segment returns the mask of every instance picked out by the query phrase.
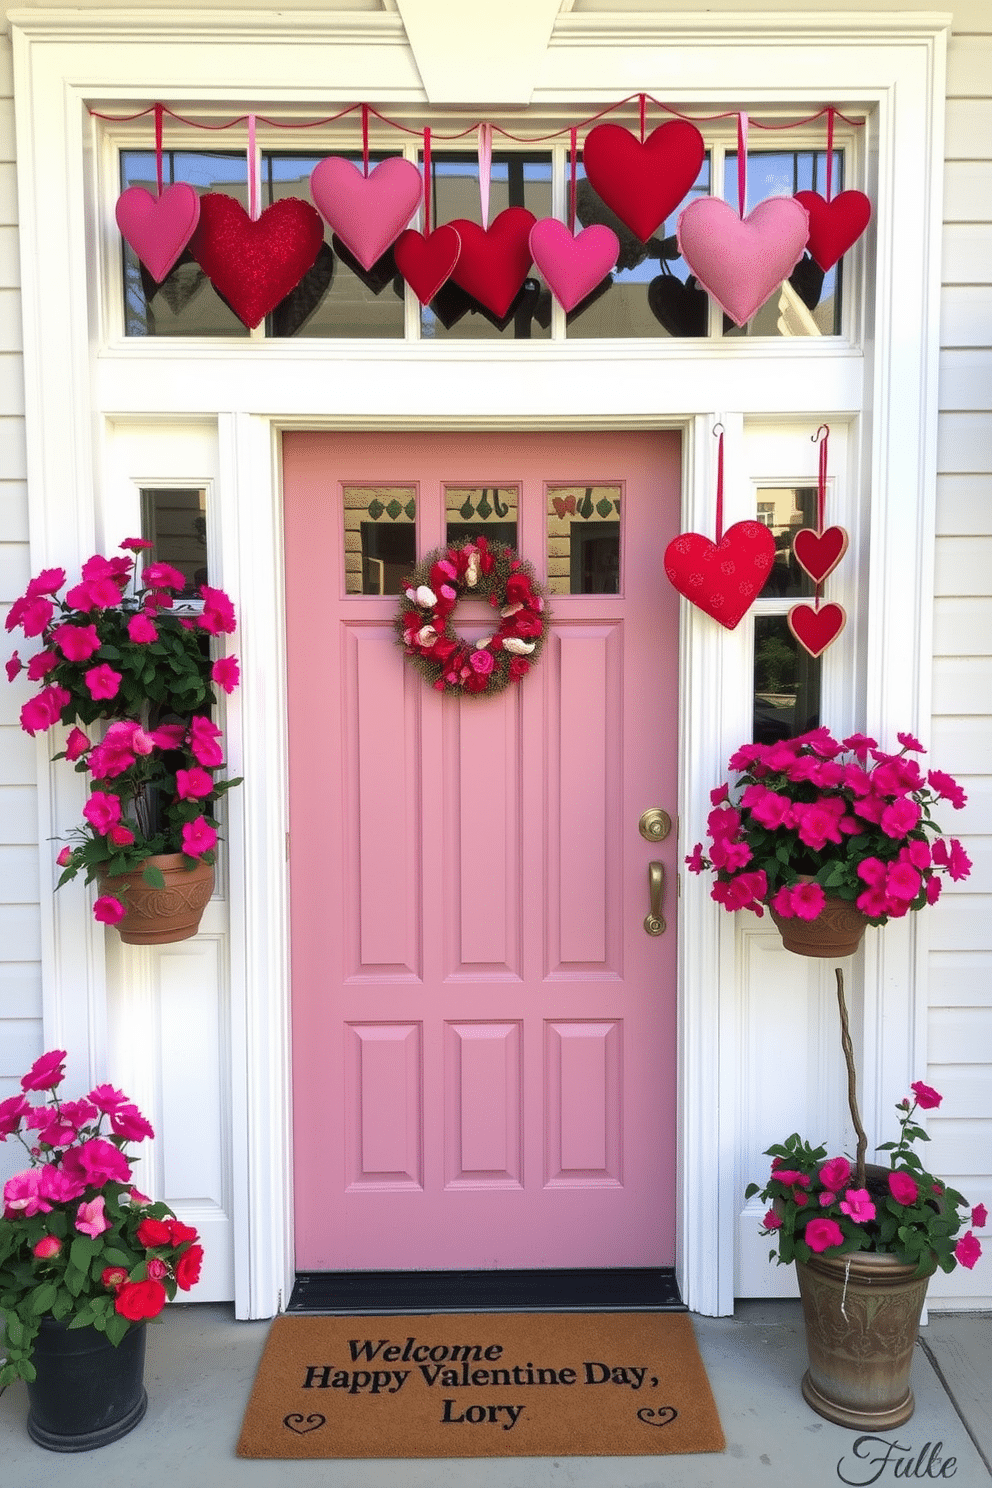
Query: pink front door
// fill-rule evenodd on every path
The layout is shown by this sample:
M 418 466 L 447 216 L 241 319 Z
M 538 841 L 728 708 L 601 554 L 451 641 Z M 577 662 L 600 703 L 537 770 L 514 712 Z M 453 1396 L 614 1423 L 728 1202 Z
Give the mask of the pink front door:
M 675 837 L 651 843 L 637 829 L 646 808 L 676 809 L 677 597 L 664 577 L 662 555 L 679 522 L 680 446 L 678 434 L 487 434 L 286 433 L 283 440 L 288 628 L 296 1243 L 300 1271 L 664 1266 L 673 1264 L 676 1154 Z M 512 543 L 548 583 L 553 619 L 543 657 L 523 682 L 493 697 L 457 699 L 433 692 L 403 655 L 392 630 L 400 582 L 427 551 L 478 532 Z M 663 864 L 665 934 L 648 935 L 650 863 Z M 482 635 L 486 620 L 464 601 L 454 619 L 464 635 Z

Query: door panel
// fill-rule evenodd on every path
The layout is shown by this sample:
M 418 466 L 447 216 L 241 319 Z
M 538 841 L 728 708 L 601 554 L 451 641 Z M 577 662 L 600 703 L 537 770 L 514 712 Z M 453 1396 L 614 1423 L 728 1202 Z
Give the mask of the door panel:
M 664 936 L 646 935 L 649 861 L 660 860 L 674 883 L 676 845 L 644 842 L 636 825 L 647 806 L 675 807 L 677 598 L 663 577 L 662 553 L 678 526 L 680 455 L 678 435 L 398 434 L 372 436 L 294 433 L 284 436 L 288 637 L 297 1260 L 300 1270 L 659 1266 L 673 1263 L 675 1128 L 675 904 Z M 537 667 L 520 683 L 493 697 L 456 699 L 435 693 L 405 660 L 394 636 L 395 587 L 417 555 L 474 531 L 504 532 L 515 521 L 518 549 L 552 585 L 550 637 Z M 485 633 L 491 626 L 464 601 L 455 616 L 462 634 Z

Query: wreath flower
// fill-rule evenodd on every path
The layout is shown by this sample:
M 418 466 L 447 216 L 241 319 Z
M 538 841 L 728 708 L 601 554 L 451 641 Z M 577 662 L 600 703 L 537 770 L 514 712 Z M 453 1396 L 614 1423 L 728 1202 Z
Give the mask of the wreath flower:
M 507 545 L 480 537 L 472 541 L 433 550 L 421 561 L 404 585 L 395 629 L 406 654 L 432 687 L 443 693 L 470 694 L 495 694 L 526 675 L 539 657 L 546 637 L 549 615 L 544 593 L 530 564 Z M 453 618 L 459 599 L 467 594 L 489 601 L 499 620 L 491 635 L 471 643 L 453 629 Z

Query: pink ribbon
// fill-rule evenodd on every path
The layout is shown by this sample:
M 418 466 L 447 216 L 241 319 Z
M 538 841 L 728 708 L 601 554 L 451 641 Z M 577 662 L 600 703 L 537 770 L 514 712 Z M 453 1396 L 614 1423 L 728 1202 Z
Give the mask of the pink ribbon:
M 739 214 L 742 220 L 746 214 L 747 180 L 747 156 L 748 116 L 746 112 L 739 112 L 737 126 L 738 139 L 737 166 L 738 198 Z
M 490 198 L 492 146 L 492 124 L 480 123 L 478 127 L 478 150 L 481 222 L 484 230 L 488 229 Z
M 716 544 L 720 543 L 723 535 L 724 505 L 724 432 L 722 424 L 717 424 L 712 432 L 718 437 L 717 478 L 716 509 Z
M 256 221 L 260 215 L 260 164 L 256 140 L 256 117 L 253 113 L 248 115 L 248 146 L 247 150 L 249 213 L 251 220 Z
M 159 102 L 154 105 L 155 129 L 156 173 L 158 197 L 162 195 L 164 182 L 163 171 L 163 107 Z

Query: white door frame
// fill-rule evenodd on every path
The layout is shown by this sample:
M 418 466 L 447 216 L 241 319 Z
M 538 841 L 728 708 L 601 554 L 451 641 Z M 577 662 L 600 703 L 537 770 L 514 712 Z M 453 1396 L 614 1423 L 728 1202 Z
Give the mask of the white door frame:
M 79 562 L 104 538 L 104 432 L 111 421 L 213 419 L 218 433 L 218 577 L 239 605 L 245 684 L 231 716 L 231 765 L 247 778 L 233 805 L 230 844 L 231 1071 L 238 1315 L 268 1316 L 285 1300 L 291 1279 L 284 673 L 277 430 L 293 423 L 354 428 L 417 426 L 487 425 L 687 428 L 684 521 L 697 531 L 710 529 L 713 417 L 728 426 L 727 522 L 750 512 L 742 444 L 745 418 L 856 419 L 854 479 L 871 492 L 871 585 L 865 609 L 865 665 L 840 726 L 860 724 L 883 738 L 928 724 L 936 443 L 941 160 L 947 14 L 561 15 L 533 96 L 535 107 L 579 109 L 625 96 L 635 78 L 691 113 L 694 101 L 740 108 L 753 99 L 819 107 L 825 98 L 871 110 L 869 169 L 877 211 L 863 322 L 872 332 L 849 343 L 460 343 L 430 348 L 414 343 L 126 343 L 113 325 L 119 249 L 105 164 L 107 137 L 86 110 L 180 97 L 243 110 L 286 101 L 318 113 L 363 96 L 427 107 L 400 19 L 391 14 L 30 10 L 10 14 L 14 51 L 32 567 Z M 740 1200 L 735 1148 L 740 1104 L 736 1037 L 739 928 L 709 902 L 704 882 L 684 879 L 679 913 L 681 1081 L 679 1279 L 688 1306 L 706 1314 L 732 1311 L 734 1227 Z M 686 608 L 681 642 L 683 763 L 679 809 L 687 837 L 700 834 L 710 790 L 742 735 L 743 633 L 727 634 Z M 54 896 L 41 873 L 45 1032 L 96 1078 L 107 1072 L 105 938 L 76 894 Z M 926 1005 L 926 963 L 906 922 L 891 926 L 863 956 L 864 1111 L 869 1124 L 905 1086 Z M 46 842 L 79 804 L 75 784 L 50 769 L 44 740 L 38 744 L 39 842 Z M 464 376 L 484 362 L 486 379 Z

